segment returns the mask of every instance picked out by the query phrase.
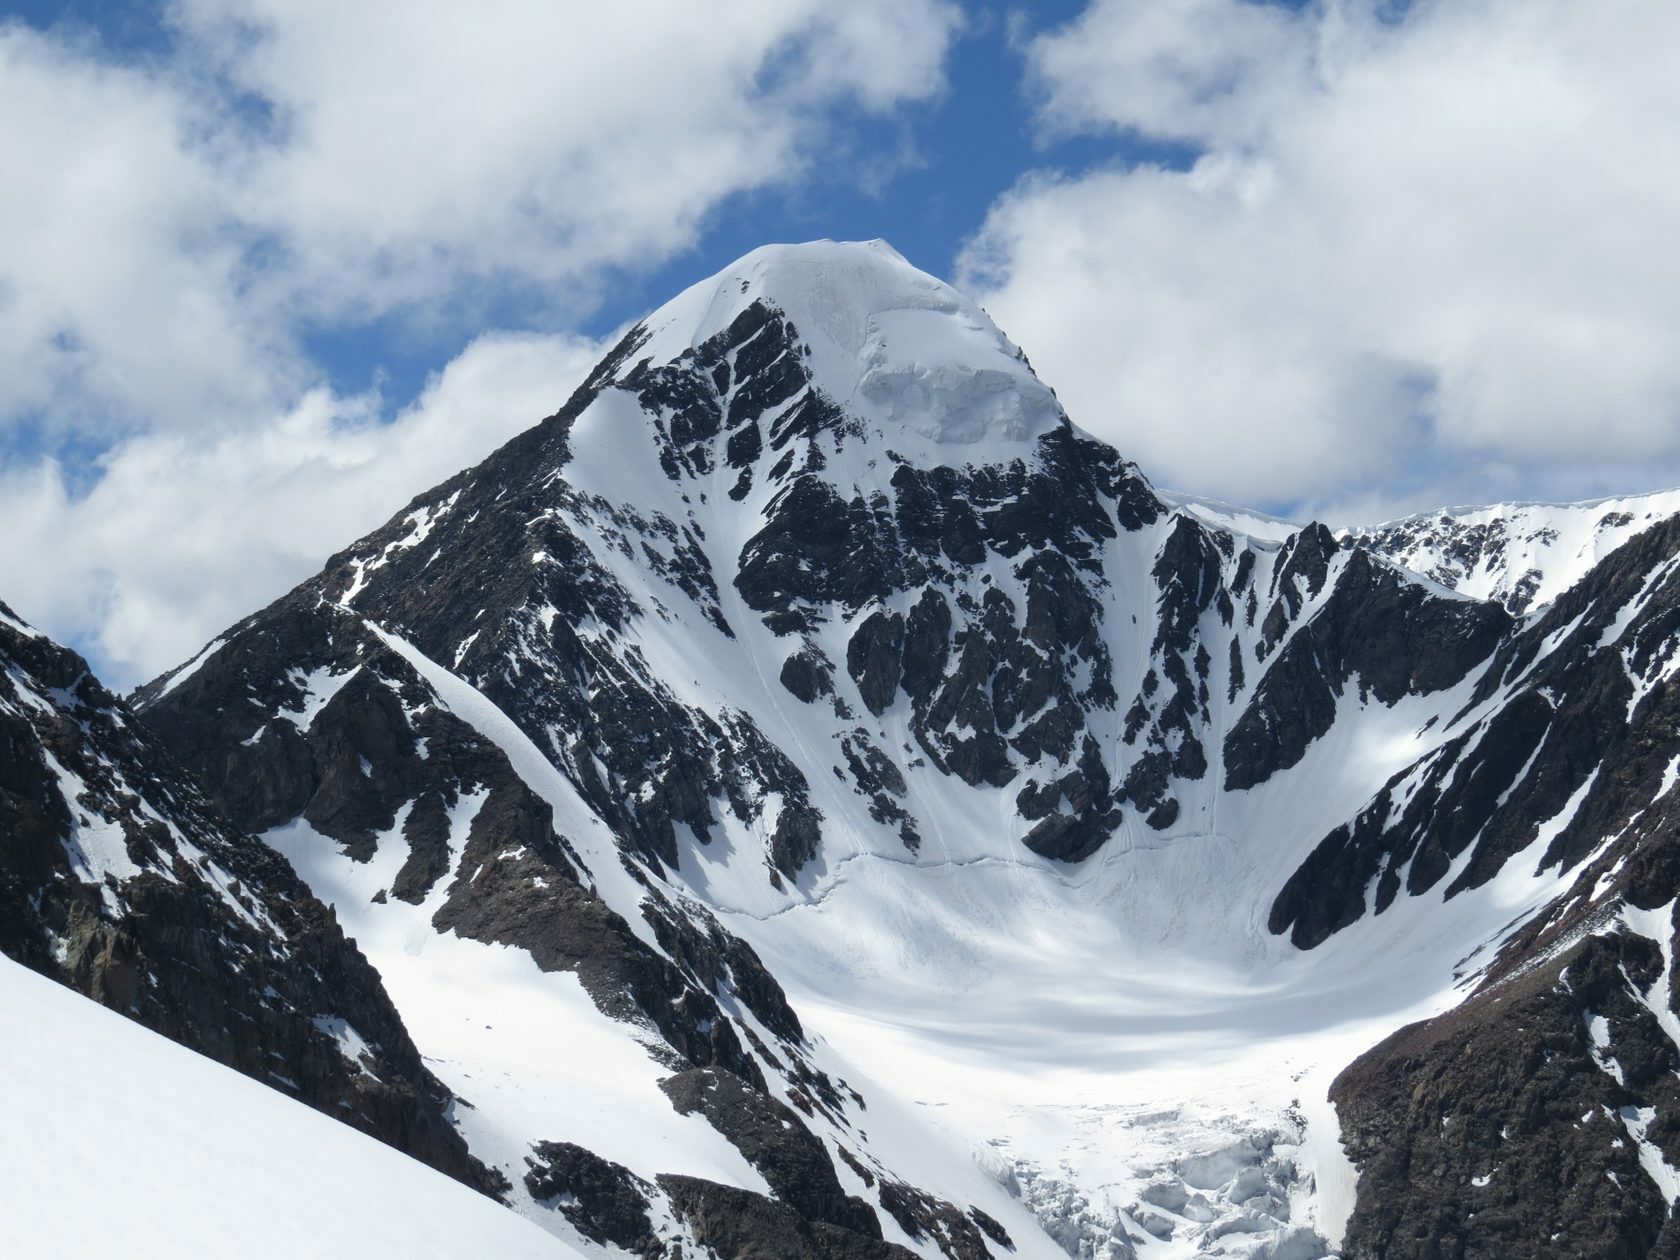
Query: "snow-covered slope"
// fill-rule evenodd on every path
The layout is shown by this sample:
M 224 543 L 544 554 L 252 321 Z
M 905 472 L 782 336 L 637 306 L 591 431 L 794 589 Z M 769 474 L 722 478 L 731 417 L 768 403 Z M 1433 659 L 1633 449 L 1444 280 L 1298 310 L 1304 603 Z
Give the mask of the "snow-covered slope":
M 1204 497 L 1168 491 L 1157 491 L 1163 501 L 1194 516 L 1223 532 L 1243 534 L 1281 544 L 1301 530 L 1305 522 L 1281 517 L 1244 506 Z
M 1540 610 L 1592 571 L 1597 564 L 1637 534 L 1680 513 L 1680 490 L 1614 498 L 1572 504 L 1506 503 L 1480 507 L 1442 509 L 1378 525 L 1345 530 L 1343 535 L 1430 579 L 1478 599 L 1498 601 L 1516 614 Z
M 1494 992 L 1518 977 L 1548 985 L 1610 925 L 1661 828 L 1680 746 L 1667 716 L 1677 541 L 1662 523 L 1638 535 L 1529 620 L 1317 526 L 1278 532 L 1165 502 L 1119 454 L 1074 429 L 1013 347 L 972 305 L 883 246 L 827 243 L 762 250 L 684 294 L 628 334 L 566 406 L 477 467 L 440 486 L 138 699 L 146 719 L 240 824 L 262 834 L 352 926 L 442 1080 L 475 1107 L 455 1117 L 471 1149 L 514 1183 L 517 1207 L 570 1239 L 775 1254 L 1265 1256 L 1419 1254 L 1428 1198 L 1372 1153 L 1400 1134 L 1468 1196 L 1480 1153 L 1427 1145 L 1441 1125 L 1386 1091 L 1415 1061 L 1339 1076 L 1336 1096 L 1365 1169 L 1356 1185 L 1326 1093 L 1345 1066 L 1411 1020 L 1503 1020 Z M 1580 1241 L 1616 1212 L 1644 1231 L 1664 1209 L 1629 1178 L 1583 1182 L 1572 1208 L 1523 1201 L 1525 1228 Z M 1619 1158 L 1611 1130 L 1509 1125 L 1508 1165 Z M 1476 1088 L 1496 1111 L 1534 1038 L 1504 1025 Z M 1500 1213 L 1465 1207 L 1448 1231 L 1466 1254 L 1530 1254 L 1486 1247 Z M 1644 1134 L 1663 1134 L 1664 1098 L 1623 1084 Z M 1580 1078 L 1548 1084 L 1545 1107 L 1567 1113 Z M 1584 1018 L 1573 1065 L 1600 1078 Z M 1547 1026 L 1580 1014 L 1548 996 Z
M 0 1212 L 0 1253 L 17 1260 L 131 1256 L 274 1258 L 396 1256 L 450 1258 L 471 1255 L 556 1260 L 579 1253 L 485 1197 L 333 1120 L 328 1119 L 0 957 L 0 1005 L 7 1027 L 0 1041 L 0 1082 L 4 1082 L 5 1122 L 0 1128 L 0 1183 L 5 1185 L 5 1210 Z

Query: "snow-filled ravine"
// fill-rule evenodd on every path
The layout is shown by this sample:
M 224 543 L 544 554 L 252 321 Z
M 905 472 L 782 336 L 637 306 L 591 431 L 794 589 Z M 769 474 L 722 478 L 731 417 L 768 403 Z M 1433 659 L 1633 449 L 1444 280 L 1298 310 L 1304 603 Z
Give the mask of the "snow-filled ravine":
M 1443 903 L 1439 892 L 1356 924 L 1313 952 L 1300 952 L 1264 929 L 1265 899 L 1278 858 L 1267 839 L 1314 832 L 1316 812 L 1335 813 L 1335 769 L 1357 750 L 1322 746 L 1297 770 L 1225 807 L 1231 832 L 1174 836 L 1130 835 L 1078 869 L 1013 852 L 938 863 L 860 854 L 838 866 L 808 904 L 762 917 L 736 913 L 724 920 L 759 949 L 806 1019 L 845 1061 L 969 1150 L 976 1162 L 1027 1202 L 1072 1254 L 1102 1256 L 1108 1238 L 1146 1239 L 1140 1256 L 1322 1257 L 1336 1246 L 1353 1203 L 1355 1173 L 1342 1151 L 1327 1088 L 1338 1071 L 1397 1027 L 1453 1007 L 1501 938 L 1488 924 L 1517 925 L 1559 893 L 1559 874 L 1531 874 L 1551 835 L 1544 834 L 1491 885 Z M 1404 742 L 1402 713 L 1387 733 Z

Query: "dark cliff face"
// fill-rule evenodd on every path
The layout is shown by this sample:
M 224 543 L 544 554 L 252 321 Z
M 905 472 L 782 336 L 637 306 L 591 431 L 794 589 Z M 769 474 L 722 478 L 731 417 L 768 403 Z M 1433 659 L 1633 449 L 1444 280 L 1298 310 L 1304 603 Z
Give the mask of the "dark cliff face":
M 1511 942 L 1478 992 L 1454 1012 L 1396 1033 L 1348 1067 L 1332 1086 L 1348 1152 L 1361 1169 L 1358 1200 L 1346 1243 L 1349 1257 L 1654 1257 L 1674 1255 L 1677 1243 L 1662 1170 L 1680 1161 L 1680 1066 L 1672 971 L 1675 889 L 1673 865 L 1673 813 L 1663 823 L 1662 857 L 1638 863 L 1588 915 L 1566 916 L 1538 941 L 1528 932 Z M 1606 873 L 1596 869 L 1582 877 L 1583 893 Z
M 1619 858 L 1628 857 L 1641 830 L 1635 826 L 1673 787 L 1667 775 L 1679 748 L 1670 675 L 1680 626 L 1680 585 L 1673 570 L 1680 540 L 1679 519 L 1639 535 L 1601 562 L 1581 583 L 1536 618 L 1503 633 L 1452 722 L 1460 733 L 1393 777 L 1359 815 L 1324 839 L 1283 888 L 1272 908 L 1271 927 L 1310 949 L 1367 911 L 1384 911 L 1402 891 L 1416 896 L 1442 885 L 1447 898 L 1486 884 L 1548 829 L 1544 851 L 1525 855 L 1532 868 L 1572 870 L 1611 843 Z
M 1675 906 L 1680 893 L 1680 800 L 1673 771 L 1680 762 L 1680 693 L 1670 677 L 1680 639 L 1680 522 L 1669 521 L 1631 539 L 1546 611 L 1506 639 L 1468 704 L 1488 713 L 1442 756 L 1399 776 L 1353 827 L 1330 838 L 1313 857 L 1318 872 L 1375 878 L 1379 905 L 1406 881 L 1456 896 L 1511 871 L 1578 871 L 1563 894 L 1527 921 L 1505 926 L 1466 1003 L 1442 1017 L 1403 1030 L 1362 1056 L 1332 1087 L 1350 1154 L 1361 1167 L 1358 1207 L 1350 1226 L 1348 1255 L 1358 1257 L 1669 1256 L 1680 1246 L 1655 1170 L 1680 1164 L 1680 1007 L 1674 986 Z M 1337 898 L 1299 872 L 1277 904 L 1335 907 Z M 1296 918 L 1295 932 L 1323 930 L 1309 918 Z
M 1642 1257 L 1661 1254 L 1659 1239 L 1669 1232 L 1667 1203 L 1641 1162 L 1636 1130 L 1671 1159 L 1679 1146 L 1671 1120 L 1646 1125 L 1640 1118 L 1644 1106 L 1672 1118 L 1676 1099 L 1676 1047 L 1628 989 L 1658 979 L 1657 944 L 1643 937 L 1621 933 L 1586 940 L 1555 964 L 1527 973 L 1442 1018 L 1406 1029 L 1365 1055 L 1338 1078 L 1334 1092 L 1348 1153 L 1360 1167 L 1359 1207 L 1351 1221 L 1345 1254 L 1352 1258 L 1518 1258 L 1555 1256 Z M 1600 1067 L 1592 1040 L 1593 1020 L 1605 1020 L 1623 1081 Z
M 489 1194 L 500 1191 L 498 1180 L 473 1158 L 444 1116 L 453 1099 L 426 1069 L 373 969 L 281 857 L 224 821 L 123 703 L 104 690 L 76 655 L 24 628 L 0 607 L 0 950 L 160 1033 L 356 1127 Z

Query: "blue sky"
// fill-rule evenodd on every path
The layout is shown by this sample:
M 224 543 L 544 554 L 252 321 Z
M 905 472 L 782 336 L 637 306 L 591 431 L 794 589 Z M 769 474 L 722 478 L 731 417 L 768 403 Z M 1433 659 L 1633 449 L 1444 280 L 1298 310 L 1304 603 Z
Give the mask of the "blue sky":
M 883 235 L 916 264 L 944 277 L 953 275 L 961 246 L 978 231 L 991 205 L 1028 170 L 1045 168 L 1075 172 L 1106 163 L 1148 161 L 1185 165 L 1193 149 L 1134 135 L 1050 134 L 1036 123 L 1028 105 L 1023 45 L 1034 33 L 1073 21 L 1085 7 L 1082 0 L 1047 0 L 1027 8 L 973 5 L 945 58 L 943 88 L 887 118 L 839 107 L 829 117 L 837 151 L 797 184 L 740 193 L 709 210 L 697 244 L 652 267 L 617 270 L 599 302 L 581 313 L 545 308 L 539 298 L 508 294 L 486 314 L 490 324 L 576 329 L 599 337 L 647 312 L 680 289 L 765 242 L 823 238 L 864 240 Z M 333 324 L 308 331 L 310 359 L 337 388 L 352 392 L 377 382 L 395 398 L 411 397 L 459 346 L 459 328 L 419 329 L 401 317 L 362 324 Z M 5 8 L 41 31 L 97 39 L 104 54 L 118 61 L 171 56 L 180 44 L 159 3 L 29 0 Z
M 1078 0 L 1051 0 L 1033 6 L 1030 20 L 1019 14 L 1013 27 L 1003 7 L 973 9 L 969 27 L 952 44 L 946 63 L 947 87 L 935 97 L 886 120 L 853 111 L 837 112 L 831 121 L 839 140 L 834 162 L 821 161 L 806 182 L 736 195 L 709 213 L 698 245 L 650 270 L 623 270 L 581 328 L 600 337 L 651 310 L 688 285 L 766 242 L 885 237 L 919 266 L 947 278 L 953 275 L 960 246 L 978 231 L 991 204 L 1028 170 L 1043 167 L 1077 170 L 1104 163 L 1143 160 L 1184 161 L 1182 146 L 1153 144 L 1137 137 L 1044 136 L 1024 106 L 1024 62 L 1017 42 L 1031 30 L 1071 21 L 1084 7 Z M 346 389 L 366 382 L 376 367 L 388 373 L 390 389 L 400 394 L 416 390 L 448 344 L 421 345 L 391 329 L 372 328 L 363 333 L 334 330 L 317 343 L 319 360 Z M 508 313 L 529 320 L 540 313 L 527 309 Z
M 1018 7 L 943 0 L 738 0 L 722 8 L 653 0 L 584 7 L 539 0 L 318 4 L 297 0 L 171 0 L 167 3 L 0 4 L 0 346 L 0 596 L 126 686 L 177 662 L 226 625 L 311 574 L 326 556 L 558 404 L 613 330 L 765 241 L 879 236 L 982 301 L 1084 427 L 1133 457 L 1159 485 L 1290 515 L 1356 524 L 1449 503 L 1582 498 L 1680 485 L 1680 259 L 1665 245 L 1680 214 L 1680 95 L 1667 51 L 1680 42 L 1680 9 L 1659 0 L 1417 0 L 1068 0 Z

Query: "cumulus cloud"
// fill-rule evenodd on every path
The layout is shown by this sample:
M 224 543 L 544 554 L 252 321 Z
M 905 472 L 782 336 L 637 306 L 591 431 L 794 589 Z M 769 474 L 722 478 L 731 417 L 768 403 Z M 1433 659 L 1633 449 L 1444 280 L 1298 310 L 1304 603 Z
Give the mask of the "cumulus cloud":
M 242 301 L 242 241 L 227 207 L 221 175 L 185 139 L 193 128 L 194 107 L 152 72 L 102 63 L 82 46 L 51 40 L 16 25 L 0 28 L 0 168 L 7 172 L 8 190 L 0 199 L 0 432 L 21 417 L 37 418 L 57 429 L 86 429 L 229 414 L 273 404 L 275 387 L 287 384 L 291 360 L 269 312 Z
M 1336 515 L 1519 495 L 1576 497 L 1680 482 L 1680 254 L 1663 246 L 1680 214 L 1680 88 L 1668 52 L 1680 38 L 1680 9 L 1646 0 L 1611 0 L 1587 8 L 1559 0 L 1420 0 L 1402 13 L 1362 0 L 1291 10 L 1237 0 L 1097 0 L 1075 24 L 1039 37 L 1028 50 L 1044 127 L 1190 143 L 1198 155 L 1185 169 L 1119 165 L 1074 176 L 1031 176 L 996 204 L 963 258 L 964 277 L 1063 397 L 1077 421 L 1117 443 L 1164 483 L 1212 495 Z
M 0 594 L 51 632 L 89 648 L 125 681 L 179 660 L 234 617 L 267 600 L 413 494 L 558 405 L 587 321 L 607 283 L 657 266 L 695 244 L 708 217 L 735 195 L 798 180 L 830 154 L 845 117 L 889 112 L 943 91 L 943 57 L 962 20 L 951 0 L 752 0 L 709 6 L 654 0 L 588 6 L 509 0 L 463 5 L 437 0 L 175 0 L 164 7 L 168 40 L 144 55 L 114 51 L 93 35 L 0 23 L 0 299 Z M 474 340 L 425 396 L 391 419 L 404 400 L 335 395 L 309 348 L 372 326 L 456 348 L 500 320 L 555 335 Z
M 1044 122 L 1054 130 L 1077 132 L 1095 127 L 1128 129 L 1163 139 L 1232 142 L 1260 137 L 1289 97 L 1312 85 L 1315 14 L 1266 3 L 1233 3 L 1229 0 L 1175 0 L 1117 3 L 1098 0 L 1075 23 L 1036 39 L 1030 54 Z
M 824 143 L 835 107 L 882 112 L 941 91 L 943 57 L 961 16 L 947 0 L 865 0 L 840 12 L 815 0 L 748 0 L 722 7 L 642 0 L 604 6 L 555 5 L 544 0 L 338 4 L 264 0 L 179 0 L 168 9 L 174 51 L 142 61 L 115 61 L 97 42 L 0 24 L 0 161 L 14 177 L 14 195 L 0 201 L 0 422 L 215 428 L 288 399 L 311 375 L 304 336 L 394 316 L 432 329 L 477 331 L 487 310 L 518 306 L 540 324 L 576 326 L 607 277 L 624 268 L 648 269 L 695 243 L 705 216 L 734 194 L 798 179 Z
M 545 0 L 300 3 L 289 0 L 182 0 L 176 15 L 201 64 L 221 67 L 227 83 L 271 111 L 273 143 L 240 147 L 233 201 L 243 218 L 271 232 L 286 264 L 279 274 L 290 299 L 334 317 L 474 296 L 475 285 L 531 293 L 545 288 L 576 301 L 607 268 L 645 264 L 693 244 L 703 215 L 732 194 L 798 178 L 838 103 L 882 112 L 937 91 L 958 11 L 939 0 L 868 0 L 840 11 L 818 0 L 744 0 L 723 7 L 640 0 L 606 5 L 558 5 Z
M 84 647 L 107 682 L 126 688 L 181 662 L 214 634 L 314 573 L 326 556 L 382 523 L 419 492 L 487 456 L 498 445 L 557 409 L 585 375 L 603 347 L 586 339 L 557 335 L 491 334 L 478 338 L 429 382 L 419 398 L 391 419 L 378 395 L 342 396 L 317 386 L 268 424 L 225 433 L 206 443 L 178 433 L 155 433 L 123 442 L 104 457 L 93 489 L 74 495 L 58 462 L 52 460 L 0 474 L 0 535 L 6 538 L 4 599 L 24 615 Z

